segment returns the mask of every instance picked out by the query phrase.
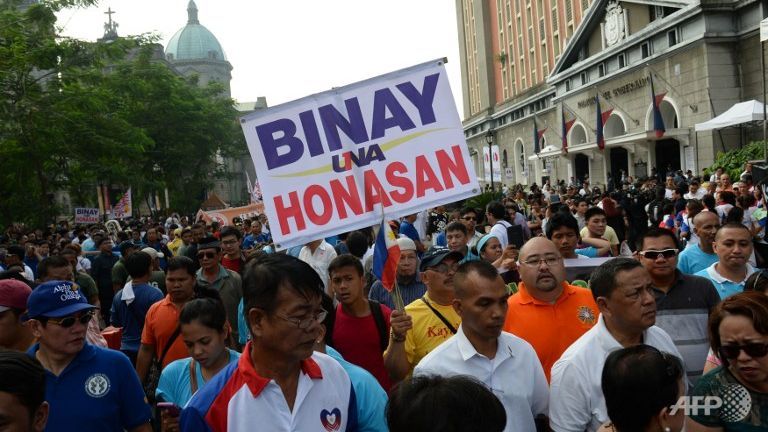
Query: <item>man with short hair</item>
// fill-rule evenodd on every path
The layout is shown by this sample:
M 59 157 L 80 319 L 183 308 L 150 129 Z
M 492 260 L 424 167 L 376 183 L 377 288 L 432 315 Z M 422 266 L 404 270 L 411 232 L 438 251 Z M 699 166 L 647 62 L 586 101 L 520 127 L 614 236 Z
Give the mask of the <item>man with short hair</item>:
M 198 267 L 200 264 L 197 257 L 198 247 L 198 242 L 203 239 L 206 235 L 206 225 L 199 222 L 191 225 L 190 231 L 191 235 L 189 239 L 190 243 L 184 250 L 184 256 L 186 256 L 193 260 Z
M 46 427 L 50 406 L 45 400 L 45 371 L 38 361 L 21 352 L 0 350 L 0 425 L 5 431 L 16 432 L 43 432 Z
M 617 256 L 619 251 L 619 240 L 613 228 L 607 225 L 607 217 L 605 211 L 598 207 L 592 207 L 585 212 L 586 227 L 581 230 L 580 234 L 582 239 L 588 239 L 590 238 L 607 240 L 610 245 L 610 252 L 607 256 Z
M 122 328 L 122 334 L 120 350 L 131 360 L 132 365 L 135 365 L 140 345 L 141 336 L 147 312 L 152 305 L 163 298 L 162 292 L 157 288 L 148 284 L 152 273 L 152 257 L 143 251 L 134 253 L 126 259 L 125 264 L 131 278 L 122 289 L 117 292 L 111 306 L 111 325 Z
M 246 250 L 252 248 L 254 245 L 262 243 L 271 243 L 273 238 L 267 233 L 263 232 L 262 224 L 259 219 L 254 219 L 251 223 L 250 229 L 250 233 L 245 237 L 242 243 L 242 248 Z
M 688 187 L 688 193 L 684 194 L 684 199 L 689 200 L 693 199 L 700 200 L 703 198 L 706 193 L 705 189 L 700 188 L 700 182 L 694 179 L 690 183 Z
M 504 282 L 494 266 L 484 260 L 462 263 L 454 277 L 455 298 L 452 305 L 462 320 L 456 335 L 427 354 L 415 367 L 414 375 L 437 375 L 444 376 L 465 375 L 477 377 L 502 403 L 506 412 L 507 421 L 505 431 L 537 431 L 535 417 L 546 416 L 548 408 L 548 385 L 541 365 L 532 346 L 521 338 L 501 330 L 508 308 L 508 295 Z
M 565 351 L 552 368 L 550 394 L 550 427 L 556 432 L 595 432 L 609 419 L 601 387 L 602 366 L 611 351 L 644 343 L 682 359 L 670 337 L 661 329 L 655 326 L 656 306 L 652 289 L 652 281 L 644 267 L 635 259 L 619 257 L 608 261 L 595 269 L 590 280 L 592 293 L 600 310 L 597 324 L 585 333 Z
M 99 254 L 94 258 L 91 270 L 91 274 L 97 285 L 99 293 L 99 301 L 102 306 L 100 311 L 105 322 L 110 322 L 109 317 L 110 307 L 115 291 L 112 276 L 112 270 L 119 258 L 113 254 L 113 242 L 109 237 L 104 237 L 98 240 L 97 248 L 99 249 Z
M 86 325 L 93 317 L 93 306 L 88 303 L 78 288 L 68 281 L 49 281 L 38 286 L 29 297 L 27 314 L 32 331 L 39 341 L 27 353 L 38 360 L 46 370 L 46 398 L 51 407 L 46 431 L 111 431 L 150 432 L 151 409 L 145 400 L 144 392 L 127 357 L 119 352 L 90 345 L 85 342 Z
M 557 247 L 561 256 L 565 259 L 592 258 L 597 257 L 610 251 L 610 245 L 608 241 L 601 238 L 590 238 L 585 242 L 586 247 L 577 250 L 576 247 L 580 240 L 578 227 L 578 223 L 574 217 L 568 212 L 557 212 L 552 216 L 548 222 L 545 234 Z
M 717 192 L 728 191 L 734 192 L 733 191 L 733 186 L 731 183 L 729 174 L 725 173 L 724 173 L 720 175 L 719 180 L 719 185 L 717 189 L 716 188 Z
M 241 275 L 245 262 L 245 258 L 241 250 L 242 233 L 236 227 L 230 226 L 224 226 L 220 232 L 220 236 L 223 254 L 221 261 L 221 265 L 225 268 Z
M 24 263 L 26 252 L 23 246 L 16 245 L 12 245 L 7 248 L 4 262 L 6 270 L 10 270 L 12 267 L 16 267 L 20 270 L 19 273 L 23 275 L 28 280 L 32 283 L 35 279 L 35 275 L 31 268 Z
M 713 211 L 700 211 L 693 219 L 693 232 L 699 239 L 698 244 L 689 244 L 680 254 L 677 263 L 677 268 L 682 272 L 686 274 L 696 274 L 710 266 L 718 261 L 717 254 L 714 253 L 713 245 L 716 234 L 720 226 L 720 219 L 717 213 Z
M 227 314 L 227 318 L 231 326 L 233 339 L 237 342 L 239 333 L 237 328 L 238 316 L 237 312 L 239 303 L 242 297 L 242 280 L 238 273 L 224 268 L 221 264 L 222 253 L 219 241 L 214 237 L 207 237 L 198 241 L 197 248 L 197 257 L 201 267 L 196 274 L 197 283 L 200 287 L 213 289 L 219 293 Z
M 72 269 L 74 280 L 78 285 L 89 303 L 100 308 L 99 293 L 95 280 L 85 271 L 77 271 L 78 258 L 77 251 L 69 248 L 63 248 L 59 255 L 68 261 Z
M 173 256 L 164 242 L 162 237 L 158 231 L 159 228 L 151 227 L 146 230 L 144 244 L 158 252 L 157 256 L 159 260 L 159 265 L 160 269 L 165 270 L 166 266 L 166 257 Z
M 575 211 L 574 216 L 578 222 L 579 230 L 583 230 L 586 226 L 585 214 L 589 207 L 588 203 L 582 198 L 575 198 L 574 203 Z
M 390 319 L 391 331 L 388 349 L 384 354 L 384 362 L 393 385 L 407 376 L 424 356 L 454 335 L 461 321 L 452 306 L 454 296 L 453 277 L 462 257 L 460 253 L 439 247 L 432 247 L 424 256 L 420 264 L 421 278 L 428 289 L 423 297 L 407 305 L 403 311 L 393 310 Z
M 16 279 L 5 279 L 0 281 L 0 349 L 12 350 L 25 352 L 34 344 L 35 338 L 28 325 L 23 322 L 22 317 L 27 307 L 27 300 L 32 291 L 28 285 Z
M 472 252 L 468 245 L 468 234 L 466 226 L 459 222 L 452 222 L 446 226 L 445 231 L 447 245 L 448 249 L 461 253 L 463 257 L 459 264 L 470 261 L 479 260 L 480 258 Z
M 743 291 L 747 278 L 756 271 L 748 262 L 753 250 L 752 235 L 749 229 L 740 223 L 728 223 L 718 228 L 715 238 L 713 249 L 719 259 L 707 268 L 696 273 L 696 275 L 704 277 L 712 281 L 721 299 Z
M 166 280 L 167 295 L 161 300 L 152 305 L 147 312 L 141 338 L 141 343 L 136 363 L 136 372 L 141 382 L 144 382 L 151 365 L 153 358 L 157 358 L 163 368 L 171 362 L 182 358 L 189 357 L 189 353 L 179 333 L 179 317 L 181 310 L 186 303 L 195 298 L 196 265 L 189 257 L 179 256 L 169 259 Z
M 507 230 L 511 225 L 505 218 L 506 214 L 505 206 L 499 201 L 492 201 L 486 205 L 486 219 L 491 228 L 489 233 L 498 239 L 501 244 L 502 250 L 505 249 L 509 241 Z M 522 227 L 527 229 L 527 224 L 523 224 Z
M 518 285 L 518 292 L 511 296 L 508 301 L 509 308 L 504 325 L 504 331 L 514 334 L 529 342 L 535 349 L 545 375 L 549 381 L 552 366 L 566 349 L 587 331 L 594 326 L 597 320 L 598 308 L 589 290 L 568 284 L 565 280 L 566 274 L 564 263 L 557 247 L 553 242 L 544 238 L 537 237 L 526 243 L 521 250 L 519 270 L 521 281 Z
M 366 298 L 363 290 L 365 279 L 362 265 L 359 259 L 349 254 L 344 254 L 335 258 L 328 267 L 330 286 L 339 304 L 334 311 L 335 317 L 332 330 L 332 344 L 345 359 L 365 369 L 375 376 L 382 388 L 389 392 L 391 384 L 383 362 L 382 353 L 387 348 L 389 337 L 390 308 Z
M 426 287 L 422 281 L 418 272 L 419 262 L 416 245 L 410 238 L 404 237 L 399 237 L 397 241 L 400 251 L 400 258 L 398 262 L 396 273 L 396 279 L 401 296 L 404 305 L 407 305 L 420 298 L 426 293 Z M 381 281 L 376 280 L 372 285 L 368 295 L 369 299 L 374 300 L 394 310 L 395 308 L 394 302 L 389 291 L 385 289 Z
M 246 346 L 238 362 L 230 364 L 197 392 L 182 412 L 180 422 L 181 431 L 253 431 L 255 425 L 264 430 L 331 430 L 338 431 L 357 430 L 356 396 L 350 378 L 338 362 L 324 354 L 312 350 L 322 336 L 320 323 L 326 318 L 327 312 L 321 307 L 322 283 L 318 275 L 305 262 L 284 254 L 270 254 L 246 265 L 244 289 L 245 312 L 252 339 Z
M 140 243 L 128 240 L 120 243 L 119 248 L 121 255 L 119 259 L 114 265 L 111 272 L 113 289 L 113 292 L 116 292 L 123 288 L 123 287 L 129 278 L 129 274 L 125 266 L 125 260 L 132 254 L 138 251 L 142 248 Z M 111 305 L 111 298 L 110 301 L 109 305 Z
M 331 295 L 328 279 L 328 267 L 330 263 L 337 255 L 334 247 L 323 239 L 319 239 L 306 243 L 300 251 L 298 258 L 307 263 L 317 272 L 323 282 L 327 292 Z
M 186 252 L 192 243 L 193 236 L 192 235 L 192 231 L 190 226 L 187 226 L 182 229 L 180 236 L 182 243 L 174 254 L 174 256 L 186 256 Z
M 667 332 L 683 357 L 688 378 L 694 385 L 702 374 L 709 347 L 707 322 L 709 315 L 720 299 L 714 287 L 710 281 L 702 277 L 684 274 L 676 268 L 677 254 L 679 247 L 674 234 L 668 230 L 652 227 L 639 239 L 637 257 L 648 272 L 652 282 L 652 288 L 656 303 L 657 313 L 656 325 Z
M 466 226 L 467 230 L 469 234 L 469 240 L 468 245 L 470 248 L 474 248 L 479 240 L 483 237 L 483 234 L 476 230 L 477 224 L 479 220 L 477 211 L 471 207 L 466 207 L 461 210 L 460 217 L 459 221 Z

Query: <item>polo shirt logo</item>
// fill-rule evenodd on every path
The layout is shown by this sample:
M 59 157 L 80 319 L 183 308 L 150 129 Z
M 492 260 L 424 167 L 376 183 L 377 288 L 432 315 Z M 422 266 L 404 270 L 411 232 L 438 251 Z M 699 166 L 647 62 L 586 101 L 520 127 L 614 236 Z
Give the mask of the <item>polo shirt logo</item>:
M 427 328 L 427 337 L 441 337 L 446 338 L 452 335 L 452 334 L 446 327 L 442 326 L 431 326 Z
M 585 306 L 580 306 L 577 313 L 577 319 L 584 324 L 592 325 L 596 323 L 596 317 L 593 311 L 589 307 Z
M 320 414 L 320 418 L 323 426 L 328 432 L 337 431 L 340 429 L 341 423 L 341 413 L 339 408 L 335 408 L 330 411 L 323 409 Z
M 91 376 L 86 380 L 85 387 L 86 393 L 90 396 L 96 398 L 100 398 L 106 395 L 109 391 L 111 386 L 109 380 L 107 376 L 99 373 Z

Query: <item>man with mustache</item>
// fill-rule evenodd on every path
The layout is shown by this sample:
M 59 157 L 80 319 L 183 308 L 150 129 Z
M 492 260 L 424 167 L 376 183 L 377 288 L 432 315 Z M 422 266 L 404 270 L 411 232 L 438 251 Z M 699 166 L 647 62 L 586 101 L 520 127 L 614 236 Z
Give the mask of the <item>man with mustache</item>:
M 550 426 L 554 432 L 597 431 L 609 418 L 601 387 L 602 368 L 609 353 L 616 349 L 629 347 L 642 343 L 682 358 L 669 335 L 662 329 L 654 325 L 656 320 L 656 308 L 651 279 L 647 271 L 638 260 L 627 258 L 615 258 L 597 267 L 592 274 L 590 284 L 594 298 L 600 310 L 599 322 L 570 346 L 552 368 L 550 394 Z
M 491 390 L 502 403 L 507 415 L 506 431 L 536 431 L 535 417 L 547 414 L 548 394 L 547 382 L 542 368 L 531 345 L 519 337 L 501 331 L 508 308 L 507 302 L 508 294 L 502 279 L 493 265 L 485 261 L 470 261 L 461 265 L 454 276 L 455 297 L 452 304 L 462 321 L 455 336 L 436 348 L 420 361 L 414 371 L 414 375 L 438 375 L 443 376 L 466 375 L 477 377 Z
M 696 275 L 704 277 L 712 281 L 721 299 L 743 291 L 747 278 L 756 271 L 748 262 L 753 250 L 752 235 L 748 228 L 739 223 L 727 223 L 718 229 L 713 246 L 714 251 L 718 257 L 718 261 L 707 268 L 696 273 Z

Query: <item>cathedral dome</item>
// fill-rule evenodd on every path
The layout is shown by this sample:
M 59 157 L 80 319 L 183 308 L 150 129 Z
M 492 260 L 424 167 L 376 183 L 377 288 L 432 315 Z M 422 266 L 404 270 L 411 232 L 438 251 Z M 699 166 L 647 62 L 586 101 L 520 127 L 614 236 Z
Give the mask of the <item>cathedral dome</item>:
M 226 57 L 221 45 L 213 34 L 204 26 L 199 23 L 198 18 L 198 10 L 193 0 L 190 0 L 187 8 L 188 14 L 188 24 L 181 29 L 177 31 L 169 41 L 166 50 L 166 58 L 171 61 L 182 60 L 211 60 L 226 61 Z

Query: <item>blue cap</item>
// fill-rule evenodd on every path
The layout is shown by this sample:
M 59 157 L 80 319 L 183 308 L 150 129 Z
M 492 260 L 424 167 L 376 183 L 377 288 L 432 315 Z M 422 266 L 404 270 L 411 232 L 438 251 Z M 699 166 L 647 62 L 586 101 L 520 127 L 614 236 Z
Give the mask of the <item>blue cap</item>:
M 58 318 L 68 316 L 83 310 L 90 310 L 95 308 L 93 305 L 89 304 L 77 284 L 70 281 L 50 281 L 42 284 L 35 288 L 30 295 L 27 302 L 27 310 L 26 319 L 31 319 L 41 317 Z

